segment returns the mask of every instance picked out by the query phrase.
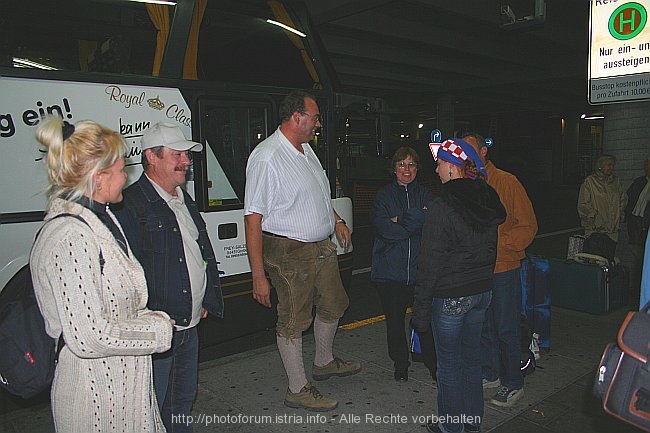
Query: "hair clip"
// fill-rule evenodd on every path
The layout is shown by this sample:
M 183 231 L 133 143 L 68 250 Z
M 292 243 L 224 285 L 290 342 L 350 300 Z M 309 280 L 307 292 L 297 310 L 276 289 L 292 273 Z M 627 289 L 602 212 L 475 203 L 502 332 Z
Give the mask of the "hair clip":
M 71 137 L 75 131 L 75 126 L 64 120 L 62 128 L 63 139 L 64 141 Z

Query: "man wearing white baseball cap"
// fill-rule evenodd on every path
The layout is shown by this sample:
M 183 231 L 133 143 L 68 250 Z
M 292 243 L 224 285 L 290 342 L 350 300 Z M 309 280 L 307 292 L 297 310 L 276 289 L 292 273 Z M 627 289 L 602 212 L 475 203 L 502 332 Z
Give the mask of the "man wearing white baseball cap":
M 192 431 L 192 424 L 186 422 L 190 415 L 197 388 L 198 364 L 198 337 L 196 325 L 209 314 L 223 318 L 223 300 L 215 255 L 203 220 L 194 201 L 180 186 L 186 182 L 187 171 L 191 164 L 191 152 L 200 152 L 203 148 L 202 144 L 187 140 L 177 125 L 159 122 L 146 131 L 141 140 L 143 173 L 139 180 L 125 190 L 123 205 L 117 214 L 134 254 L 144 268 L 148 289 L 148 306 L 167 312 L 175 323 L 171 349 L 153 358 L 154 386 L 163 421 L 168 431 Z
M 187 151 L 200 152 L 203 148 L 202 144 L 187 140 L 178 126 L 168 123 L 157 123 L 146 131 L 141 140 L 141 149 L 144 153 L 146 149 L 163 146 L 178 151 Z

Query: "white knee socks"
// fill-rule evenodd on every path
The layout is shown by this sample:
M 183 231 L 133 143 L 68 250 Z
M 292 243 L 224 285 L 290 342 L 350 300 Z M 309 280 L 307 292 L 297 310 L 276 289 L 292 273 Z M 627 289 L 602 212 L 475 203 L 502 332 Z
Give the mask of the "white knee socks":
M 331 323 L 323 322 L 317 314 L 314 320 L 315 354 L 314 364 L 321 367 L 326 365 L 334 359 L 332 350 L 334 338 L 338 327 L 338 321 Z
M 298 393 L 308 382 L 305 374 L 302 349 L 302 337 L 289 339 L 278 335 L 277 338 L 277 344 L 279 351 L 289 382 L 289 388 L 292 393 Z

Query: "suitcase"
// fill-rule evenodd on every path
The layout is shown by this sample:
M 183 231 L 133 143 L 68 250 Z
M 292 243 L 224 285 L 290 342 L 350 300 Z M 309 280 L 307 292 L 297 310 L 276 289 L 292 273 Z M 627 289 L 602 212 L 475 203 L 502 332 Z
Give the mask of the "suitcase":
M 593 314 L 602 314 L 625 305 L 628 299 L 625 269 L 620 264 L 613 266 L 591 263 L 580 263 L 574 260 L 556 259 L 552 258 L 548 260 L 550 265 L 549 280 L 551 291 L 552 305 Z
M 527 322 L 532 332 L 539 335 L 539 348 L 549 350 L 551 342 L 550 334 L 551 330 L 551 297 L 549 281 L 549 260 L 543 257 L 527 255 L 521 262 L 520 272 L 522 287 L 522 314 L 527 318 Z

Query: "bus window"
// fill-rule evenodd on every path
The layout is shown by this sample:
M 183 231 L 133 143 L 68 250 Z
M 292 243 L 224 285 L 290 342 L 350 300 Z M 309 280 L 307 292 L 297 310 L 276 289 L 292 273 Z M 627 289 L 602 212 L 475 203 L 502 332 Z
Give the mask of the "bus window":
M 175 23 L 176 6 L 154 5 L 128 1 L 82 0 L 57 0 L 56 5 L 50 0 L 32 0 L 30 1 L 3 1 L 0 10 L 0 66 L 19 68 L 34 68 L 81 72 L 89 74 L 125 74 L 136 76 L 197 79 L 201 81 L 222 81 L 239 83 L 310 88 L 314 83 L 303 60 L 302 48 L 313 58 L 307 40 L 302 41 L 303 48 L 296 47 L 283 29 L 267 23 L 267 19 L 277 19 L 267 1 L 246 2 L 221 0 L 205 2 L 198 32 L 197 60 L 195 73 L 162 74 L 156 55 L 157 50 L 166 52 L 159 59 L 164 62 L 183 62 L 186 44 L 168 46 L 166 51 L 156 45 L 158 40 L 170 40 L 160 36 L 154 21 L 167 14 L 171 26 L 178 25 L 177 33 L 195 30 L 182 28 L 182 22 Z M 290 7 L 287 13 L 294 14 Z
M 306 67 L 300 50 L 291 41 L 286 32 L 279 27 L 267 23 L 266 19 L 276 19 L 268 2 L 218 2 L 209 2 L 202 22 L 199 38 L 197 71 L 199 79 L 251 84 L 305 88 L 311 88 L 314 82 Z
M 144 4 L 131 2 L 114 3 L 71 0 L 58 0 L 55 4 L 48 0 L 33 0 L 28 2 L 14 1 L 3 2 L 0 35 L 3 42 L 0 46 L 0 65 L 19 68 L 57 69 L 67 71 L 81 71 L 91 73 L 112 73 L 151 76 L 156 46 L 157 31 L 149 16 Z
M 230 103 L 225 102 L 213 103 L 208 102 L 201 105 L 201 129 L 206 145 L 206 185 L 208 210 L 214 210 L 238 208 L 243 207 L 243 202 L 245 185 L 246 165 L 248 157 L 253 148 L 268 136 L 268 121 L 269 107 L 262 105 L 248 105 L 235 102 Z

